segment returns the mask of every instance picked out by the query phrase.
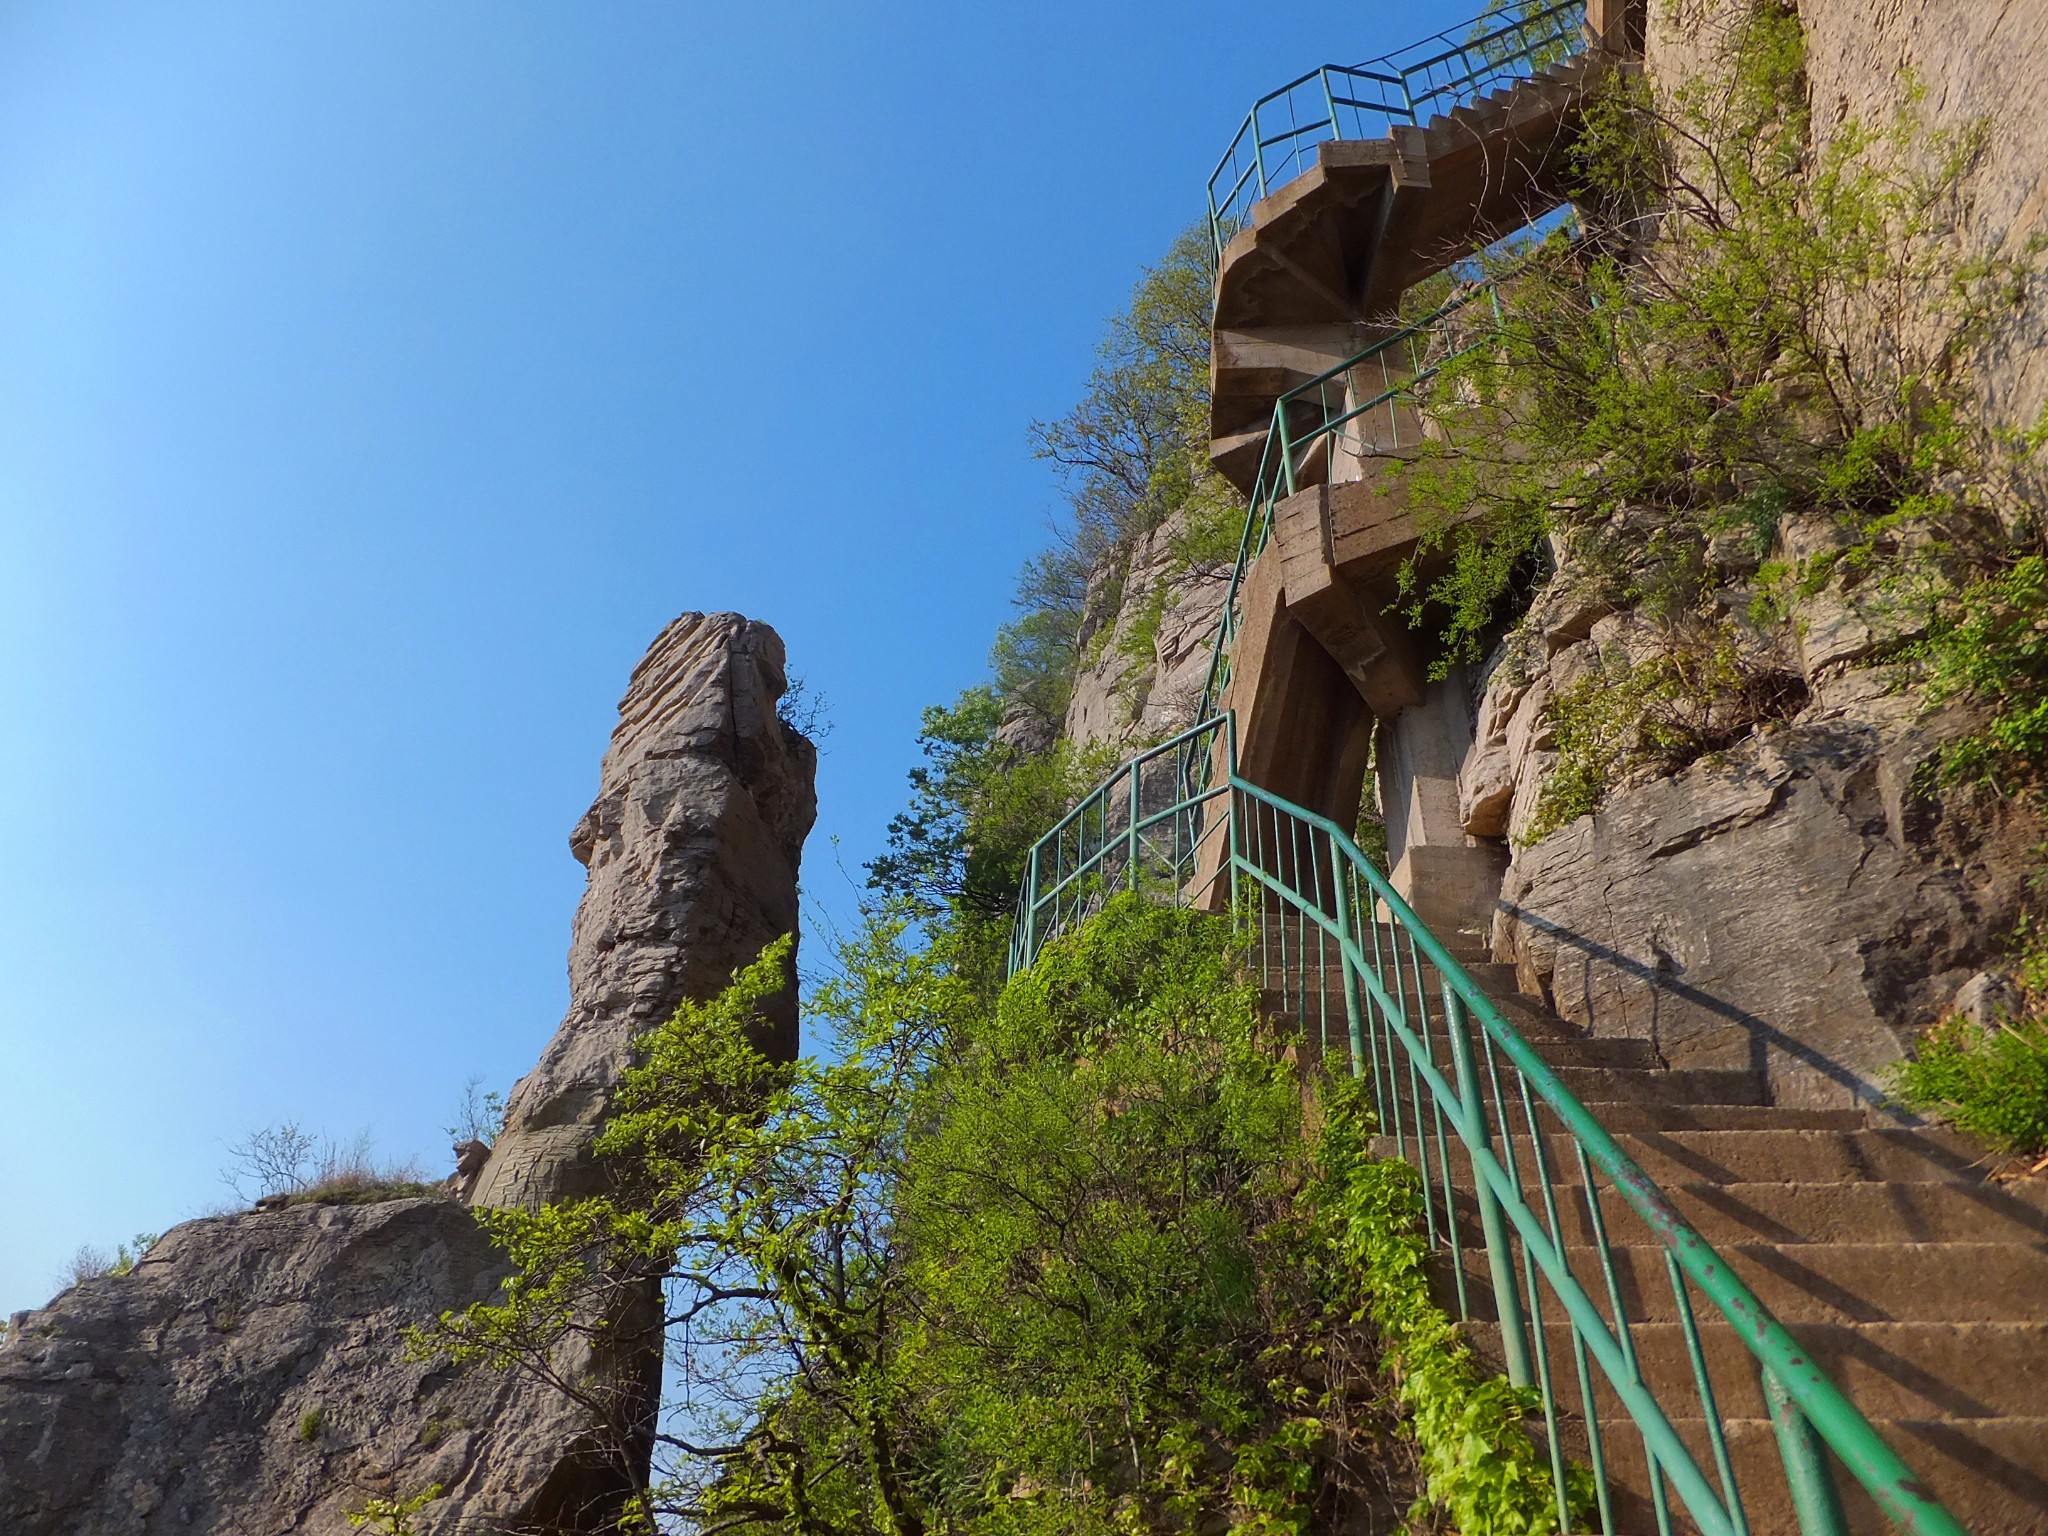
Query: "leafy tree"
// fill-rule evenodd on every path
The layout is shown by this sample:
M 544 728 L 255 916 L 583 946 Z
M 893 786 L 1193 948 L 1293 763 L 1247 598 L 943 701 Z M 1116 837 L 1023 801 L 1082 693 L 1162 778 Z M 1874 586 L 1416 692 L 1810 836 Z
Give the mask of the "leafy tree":
M 661 1471 L 643 1513 L 701 1532 L 843 1536 L 1193 1529 L 1221 1515 L 1242 1533 L 1303 1533 L 1391 1503 L 1410 1456 L 1393 1443 L 1372 1344 L 1322 1225 L 1294 1199 L 1309 1176 L 1295 1074 L 1259 1021 L 1226 923 L 1120 898 L 1088 926 L 1054 943 L 991 1011 L 934 948 L 912 949 L 907 910 L 877 910 L 809 1006 L 834 1037 L 835 1058 L 776 1065 L 751 1046 L 750 1017 L 783 976 L 775 949 L 723 994 L 648 1034 L 600 1145 L 614 1190 L 566 1208 L 481 1213 L 517 1268 L 502 1297 L 445 1319 L 429 1345 L 536 1372 L 574 1393 L 589 1387 L 557 1366 L 565 1341 L 617 1344 L 618 1295 L 663 1274 L 672 1394 L 657 1440 Z
M 1084 397 L 1062 417 L 1030 427 L 1036 456 L 1053 464 L 1067 505 L 1054 546 L 1032 558 L 1018 578 L 1015 619 L 999 632 L 992 657 L 998 694 L 1006 701 L 1025 704 L 1054 725 L 1062 719 L 1083 648 L 1122 600 L 1125 571 L 1134 541 L 1179 513 L 1185 521 L 1178 557 L 1183 564 L 1230 558 L 1243 507 L 1208 465 L 1211 277 L 1206 226 L 1198 223 L 1178 235 L 1158 264 L 1144 271 L 1128 306 L 1110 319 Z
M 927 762 L 911 770 L 912 802 L 888 824 L 887 851 L 869 864 L 869 886 L 891 900 L 905 901 L 927 923 L 944 917 L 944 946 L 950 960 L 991 996 L 1000 985 L 1011 912 L 1030 848 L 1110 764 L 1110 750 L 1078 751 L 1064 741 L 1037 752 L 1004 739 L 1000 731 L 1005 710 L 995 690 L 984 685 L 965 691 L 952 707 L 927 708 L 919 741 Z

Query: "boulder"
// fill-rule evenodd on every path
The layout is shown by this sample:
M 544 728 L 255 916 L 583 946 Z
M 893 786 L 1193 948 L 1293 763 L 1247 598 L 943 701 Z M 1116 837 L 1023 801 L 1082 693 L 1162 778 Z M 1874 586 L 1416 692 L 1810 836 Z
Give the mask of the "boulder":
M 1777 1103 L 1841 1106 L 1880 1098 L 1879 1074 L 1997 948 L 2019 914 L 2036 826 L 2019 808 L 1980 791 L 1927 792 L 1921 770 L 1959 717 L 1922 718 L 1916 700 L 1887 692 L 1880 680 L 1852 672 L 1791 725 L 1765 730 L 1672 776 L 1615 787 L 1598 811 L 1515 853 L 1495 920 L 1495 957 L 1516 964 L 1524 990 L 1544 995 L 1560 1015 L 1596 1034 L 1649 1039 L 1670 1066 L 1761 1068 Z

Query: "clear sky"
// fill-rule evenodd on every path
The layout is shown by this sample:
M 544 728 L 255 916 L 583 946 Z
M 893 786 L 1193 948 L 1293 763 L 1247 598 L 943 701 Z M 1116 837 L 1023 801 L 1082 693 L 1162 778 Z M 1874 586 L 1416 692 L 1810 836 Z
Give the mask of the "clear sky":
M 7 0 L 0 39 L 0 1314 L 46 1300 L 65 1256 L 218 1207 L 226 1143 L 284 1117 L 446 1170 L 444 1125 L 471 1073 L 502 1089 L 530 1064 L 566 1005 L 565 948 L 583 873 L 568 853 L 631 663 L 677 611 L 732 608 L 772 622 L 831 711 L 806 895 L 839 912 L 903 794 L 920 709 L 978 679 L 1016 570 L 1058 505 L 1025 431 L 1077 397 L 1101 320 L 1202 203 L 1202 182 L 1250 99 L 1306 68 L 1402 45 L 1480 5 L 1182 0 L 711 5 L 699 0 Z

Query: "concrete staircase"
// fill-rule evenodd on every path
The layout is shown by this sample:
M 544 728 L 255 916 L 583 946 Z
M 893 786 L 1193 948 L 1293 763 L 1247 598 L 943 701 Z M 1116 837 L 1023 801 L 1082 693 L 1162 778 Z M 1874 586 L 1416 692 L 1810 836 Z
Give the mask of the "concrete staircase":
M 1277 398 L 1386 335 L 1392 312 L 1406 288 L 1561 204 L 1560 152 L 1586 93 L 1601 72 L 1617 66 L 1612 56 L 1589 51 L 1419 126 L 1398 126 L 1385 139 L 1328 141 L 1319 146 L 1315 164 L 1254 205 L 1251 220 L 1224 248 L 1217 277 L 1212 386 L 1212 458 L 1220 472 L 1248 493 Z
M 1473 956 L 1465 966 L 1505 1014 L 1966 1527 L 1980 1536 L 2048 1534 L 2048 1181 L 1989 1182 L 1972 1146 L 1948 1132 L 1902 1126 L 1864 1111 L 1781 1108 L 1766 1104 L 1762 1081 L 1745 1072 L 1668 1071 L 1646 1041 L 1586 1037 L 1516 992 L 1513 970 Z M 1643 1374 L 1711 1479 L 1713 1467 L 1692 1368 L 1660 1245 L 1623 1201 L 1606 1189 L 1598 1197 Z M 1760 1535 L 1798 1530 L 1750 1351 L 1710 1302 L 1693 1295 L 1702 1344 L 1751 1529 Z M 1607 1296 L 1574 1145 L 1547 1113 L 1538 1118 L 1573 1271 L 1594 1298 Z M 1299 1054 L 1310 1063 L 1321 1054 L 1319 1009 L 1338 1066 L 1345 1051 L 1342 994 L 1293 963 L 1268 976 L 1267 1012 L 1302 1030 Z M 1619 1532 L 1654 1530 L 1642 1441 L 1604 1384 L 1595 1395 Z M 1468 1165 L 1454 1151 L 1452 1172 L 1472 1341 L 1482 1356 L 1504 1369 Z M 1569 1334 L 1549 1297 L 1545 1331 L 1568 1448 L 1583 1461 L 1587 1443 Z M 1533 1138 L 1511 1086 L 1517 1167 L 1532 1208 L 1543 1210 Z M 1893 1529 L 1853 1479 L 1836 1469 L 1850 1530 L 1875 1533 Z M 1446 1254 L 1439 1292 L 1456 1315 L 1454 1280 Z M 1404 1082 L 1396 1096 L 1405 1125 L 1414 1126 L 1412 1092 Z M 1434 1000 L 1438 978 L 1425 969 L 1422 980 Z

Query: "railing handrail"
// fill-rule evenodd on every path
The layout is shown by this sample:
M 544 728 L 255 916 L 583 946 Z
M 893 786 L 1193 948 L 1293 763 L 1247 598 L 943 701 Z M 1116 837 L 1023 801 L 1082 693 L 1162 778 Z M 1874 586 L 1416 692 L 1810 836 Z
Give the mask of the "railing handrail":
M 1542 1058 L 1337 823 L 1244 780 L 1232 770 L 1231 787 L 1322 831 L 1471 1011 L 1627 1203 L 1659 1237 L 1684 1272 L 1709 1296 L 1756 1358 L 1782 1383 L 1824 1440 L 1900 1529 L 1922 1536 L 1967 1536 L 1963 1528 L 1937 1500 L 1912 1490 L 1925 1488 L 1864 1416 L 1731 1267 L 1681 1215 L 1661 1189 Z M 1523 1205 L 1496 1158 L 1484 1151 L 1488 1178 L 1511 1208 Z M 1337 938 L 1335 921 L 1302 908 Z
M 1899 1530 L 1915 1536 L 1965 1536 L 1962 1528 L 1782 1324 L 1513 1025 L 1339 824 L 1244 779 L 1236 770 L 1234 720 L 1226 710 L 1135 756 L 1086 798 L 1095 802 L 1122 784 L 1130 787 L 1129 828 L 1114 835 L 1135 838 L 1137 828 L 1226 798 L 1230 874 L 1250 880 L 1292 908 L 1336 945 L 1346 982 L 1367 988 L 1408 1057 L 1407 1068 L 1455 1130 L 1480 1184 L 1521 1236 L 1527 1261 L 1538 1267 L 1650 1450 L 1652 1482 L 1667 1475 L 1705 1536 L 1744 1536 L 1748 1528 L 1718 1423 L 1709 1426 L 1724 1492 L 1717 1493 L 1635 1365 L 1619 1294 L 1611 1285 L 1618 1339 L 1561 1255 L 1554 1207 L 1548 1233 L 1511 1169 L 1492 1149 L 1482 1120 L 1472 1129 L 1478 1089 L 1461 1064 L 1457 1089 L 1445 1079 L 1428 1044 L 1417 1038 L 1356 933 L 1343 878 L 1367 892 L 1366 912 L 1383 911 L 1440 979 L 1450 994 L 1564 1129 L 1584 1159 L 1601 1173 L 1662 1246 L 1668 1263 L 1707 1296 L 1754 1357 L 1769 1388 L 1774 1382 Z M 1246 854 L 1239 799 L 1254 802 L 1324 838 L 1345 872 L 1336 883 L 1342 912 L 1334 914 Z M 1143 765 L 1207 735 L 1222 742 L 1229 762 L 1226 783 L 1181 794 L 1171 808 L 1146 819 L 1140 801 Z M 1053 832 L 1034 846 L 1020 893 L 1020 920 L 1043 904 L 1041 853 L 1058 842 Z M 1046 937 L 1034 924 L 1030 942 L 1012 947 L 1012 972 L 1029 964 Z M 1102 847 L 1080 866 L 1104 864 L 1111 838 L 1105 812 Z M 1701 1360 L 1693 1365 L 1711 1418 L 1712 1396 Z M 1365 1073 L 1354 1024 L 1352 1072 Z M 1061 830 L 1076 824 L 1079 806 L 1059 823 Z M 1403 986 L 1396 953 L 1394 985 Z
M 1255 183 L 1254 203 L 1302 170 L 1299 150 L 1288 150 L 1282 167 L 1268 167 L 1264 150 L 1319 134 L 1333 139 L 1379 137 L 1397 123 L 1422 124 L 1432 116 L 1472 102 L 1488 90 L 1525 75 L 1515 71 L 1552 49 L 1567 57 L 1585 48 L 1585 0 L 1557 0 L 1516 14 L 1498 4 L 1471 21 L 1359 64 L 1325 64 L 1256 99 L 1208 180 L 1212 252 L 1219 260 L 1231 230 L 1242 224 L 1251 206 L 1238 207 L 1241 193 Z M 1398 89 L 1400 100 L 1341 96 L 1330 86 L 1332 79 L 1363 80 Z M 1293 93 L 1317 83 L 1323 115 L 1301 121 L 1295 116 Z M 1261 114 L 1279 102 L 1288 105 L 1287 126 L 1269 136 L 1260 128 Z M 1355 113 L 1354 132 L 1347 132 L 1339 109 Z M 1459 72 L 1446 79 L 1436 78 L 1443 66 L 1455 64 Z
M 1197 723 L 1125 760 L 1115 770 L 1092 788 L 1038 840 L 1042 844 L 1055 838 L 1079 818 L 1090 805 L 1097 802 L 1127 776 L 1133 767 L 1159 758 L 1183 746 L 1196 737 L 1217 728 L 1217 717 L 1207 716 Z

